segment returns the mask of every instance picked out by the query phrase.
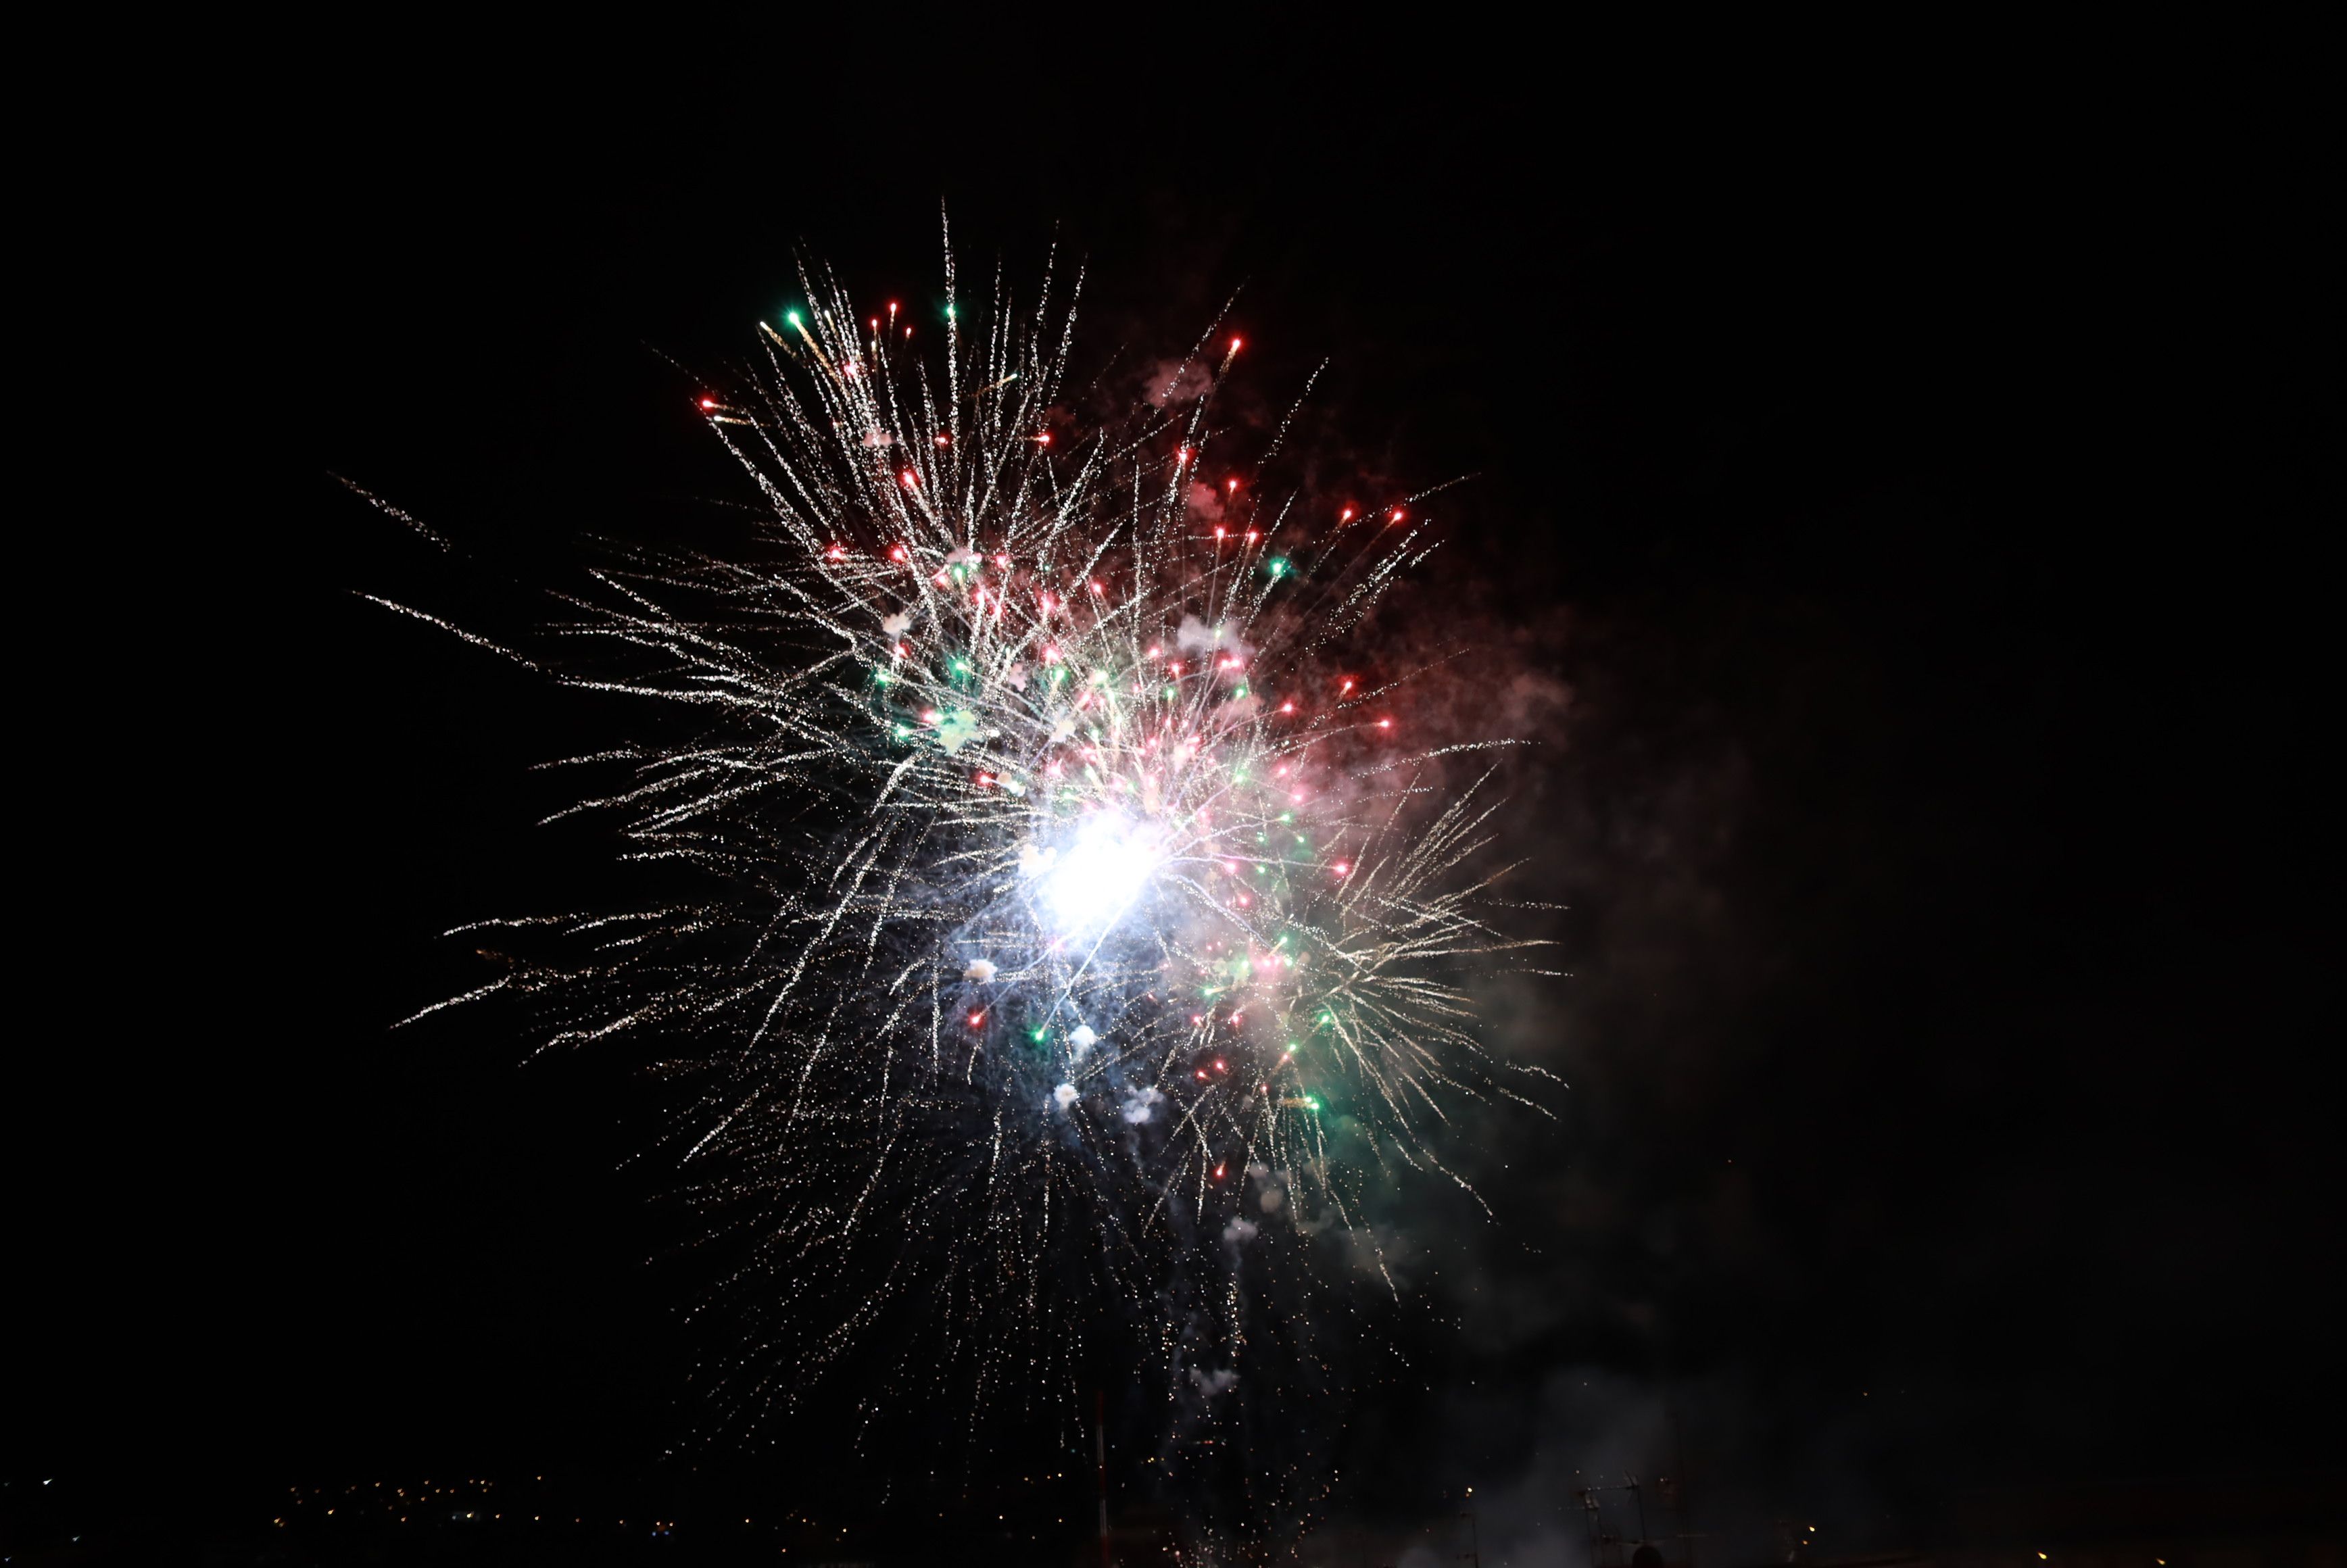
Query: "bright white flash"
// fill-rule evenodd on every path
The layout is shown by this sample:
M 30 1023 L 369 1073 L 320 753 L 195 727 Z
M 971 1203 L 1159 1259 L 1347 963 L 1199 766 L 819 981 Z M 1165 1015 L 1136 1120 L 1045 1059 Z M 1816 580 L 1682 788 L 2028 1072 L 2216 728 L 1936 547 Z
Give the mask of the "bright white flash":
M 1071 937 L 1093 934 L 1117 919 L 1139 899 L 1162 860 L 1153 832 L 1145 825 L 1137 825 L 1118 812 L 1101 811 L 1087 816 L 1071 842 L 1056 855 L 1034 861 L 1037 897 L 1058 935 Z

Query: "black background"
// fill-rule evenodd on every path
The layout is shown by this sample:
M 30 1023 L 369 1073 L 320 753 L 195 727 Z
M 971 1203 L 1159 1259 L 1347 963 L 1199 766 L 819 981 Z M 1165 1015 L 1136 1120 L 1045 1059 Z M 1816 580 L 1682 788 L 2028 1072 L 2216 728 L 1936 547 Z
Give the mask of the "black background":
M 77 1476 L 91 1511 L 239 1509 L 273 1486 L 462 1471 L 654 1490 L 679 1419 L 679 1296 L 624 1081 L 591 1061 L 531 1066 L 487 1024 L 385 1030 L 474 973 L 441 929 L 594 890 L 596 839 L 531 826 L 560 796 L 528 767 L 622 721 L 354 597 L 357 589 L 487 620 L 575 566 L 578 536 L 664 537 L 744 491 L 686 403 L 795 292 L 793 247 L 826 256 L 860 299 L 934 300 L 941 197 L 969 273 L 1031 276 L 1053 232 L 1092 268 L 1087 331 L 1149 355 L 1179 350 L 1230 292 L 1265 398 L 1332 358 L 1324 439 L 1370 490 L 1478 476 L 1443 504 L 1447 556 L 1396 614 L 1482 638 L 1506 708 L 1542 726 L 1511 828 L 1537 856 L 1575 979 L 1505 1016 L 1506 1037 L 1571 1080 L 1559 1124 L 1478 1128 L 1497 1227 L 1422 1198 L 1411 1346 L 1429 1377 L 1366 1413 L 1345 1511 L 1406 1531 L 1476 1485 L 1525 1562 L 1567 1474 L 1689 1468 L 1725 1557 L 1757 1557 L 1788 1512 L 1843 1546 L 1912 1541 L 1971 1489 L 2332 1472 L 2341 1462 L 2338 1235 L 2332 651 L 2341 436 L 2337 124 L 2273 49 L 2204 41 L 1768 39 L 1801 67 L 1494 33 L 1337 48 L 1316 34 L 1193 36 L 1173 16 L 1124 46 L 714 29 L 648 46 L 336 38 L 238 142 L 239 200 L 182 209 L 231 253 L 251 348 L 282 341 L 241 437 L 270 472 L 257 494 L 185 480 L 159 505 L 170 541 L 82 722 L 99 736 L 18 1009 L 9 1478 Z M 456 567 L 350 497 L 331 475 L 380 493 L 474 552 Z M 794 1505 L 789 1457 L 726 1464 L 737 1493 Z M 165 344 L 143 375 L 200 405 L 206 382 Z

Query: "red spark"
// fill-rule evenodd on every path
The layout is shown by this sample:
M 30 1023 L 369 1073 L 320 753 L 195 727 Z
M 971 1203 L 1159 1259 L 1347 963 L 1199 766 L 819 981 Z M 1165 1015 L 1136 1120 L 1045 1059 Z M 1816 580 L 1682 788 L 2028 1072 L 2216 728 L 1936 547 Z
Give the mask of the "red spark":
M 1378 722 L 1379 729 L 1389 729 L 1392 726 L 1390 719 L 1382 719 Z
M 983 1010 L 970 1014 L 968 1020 L 970 1027 L 975 1028 L 982 1026 L 985 1015 Z
M 908 559 L 906 548 L 902 544 L 890 548 L 889 554 L 891 559 L 903 563 Z
M 713 400 L 706 397 L 700 400 L 700 406 L 704 410 L 713 409 L 716 405 Z
M 917 487 L 919 481 L 917 474 L 913 469 L 907 468 L 901 471 L 898 477 L 900 484 L 907 489 Z
M 1295 710 L 1295 705 L 1292 701 L 1282 704 L 1280 711 L 1284 713 L 1293 713 Z
M 1334 867 L 1335 873 L 1340 876 L 1348 875 L 1349 869 L 1348 862 L 1337 862 Z
M 1390 522 L 1397 525 L 1403 520 L 1405 515 L 1403 509 L 1398 507 L 1391 513 Z

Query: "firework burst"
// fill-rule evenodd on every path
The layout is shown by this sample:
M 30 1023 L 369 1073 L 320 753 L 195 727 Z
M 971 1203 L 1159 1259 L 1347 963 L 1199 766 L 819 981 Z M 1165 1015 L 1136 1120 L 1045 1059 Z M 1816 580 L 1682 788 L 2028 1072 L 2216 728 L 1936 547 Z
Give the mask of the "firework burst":
M 677 716 L 661 740 L 570 760 L 618 781 L 571 809 L 615 814 L 633 857 L 686 867 L 691 895 L 632 911 L 492 922 L 507 972 L 477 993 L 528 992 L 548 1047 L 627 1041 L 691 1086 L 673 1149 L 723 1276 L 710 1299 L 735 1327 L 712 1374 L 719 1423 L 753 1425 L 853 1355 L 870 1374 L 867 1396 L 1064 1409 L 1113 1341 L 1140 1357 L 1194 1429 L 1276 1353 L 1292 1368 L 1320 1359 L 1304 1295 L 1325 1235 L 1381 1267 L 1359 1212 L 1362 1183 L 1393 1163 L 1447 1176 L 1435 1143 L 1449 1104 L 1513 1090 L 1475 1038 L 1469 985 L 1522 947 L 1489 922 L 1496 868 L 1468 866 L 1491 839 L 1491 802 L 1443 786 L 1444 764 L 1413 748 L 1396 688 L 1352 673 L 1343 655 L 1395 575 L 1430 546 L 1411 497 L 1358 516 L 1279 487 L 1280 424 L 1243 469 L 1215 457 L 1245 437 L 1215 426 L 1213 400 L 1244 346 L 1219 330 L 1124 414 L 1087 419 L 1102 392 L 1069 386 L 1074 312 L 1048 272 L 1031 308 L 1002 294 L 965 322 L 948 260 L 939 343 L 892 305 L 858 312 L 826 272 L 809 271 L 805 307 L 762 329 L 764 363 L 697 406 L 764 497 L 756 548 L 728 556 L 623 548 L 552 629 L 556 680 L 657 701 Z

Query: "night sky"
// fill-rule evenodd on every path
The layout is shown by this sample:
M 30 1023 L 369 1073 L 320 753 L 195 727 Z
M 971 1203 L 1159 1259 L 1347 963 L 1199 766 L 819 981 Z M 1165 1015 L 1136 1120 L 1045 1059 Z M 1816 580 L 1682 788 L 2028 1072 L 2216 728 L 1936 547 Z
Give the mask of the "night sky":
M 1032 276 L 1051 237 L 1089 260 L 1087 338 L 1175 354 L 1235 289 L 1253 395 L 1276 403 L 1326 357 L 1317 448 L 1370 491 L 1476 476 L 1437 507 L 1450 543 L 1387 612 L 1395 641 L 1475 641 L 1489 718 L 1542 743 L 1512 774 L 1509 822 L 1573 978 L 1499 999 L 1499 1040 L 1569 1080 L 1553 1122 L 1490 1111 L 1462 1119 L 1457 1146 L 1499 1216 L 1430 1188 L 1393 1200 L 1408 1297 L 1392 1329 L 1421 1374 L 1364 1399 L 1337 1513 L 1400 1543 L 1477 1491 L 1487 1554 L 1583 1564 L 1563 1490 L 1629 1473 L 1688 1477 L 1712 1568 L 1760 1562 L 1794 1515 L 1842 1552 L 1926 1542 L 1979 1495 L 2342 1473 L 2342 1154 L 2336 1098 L 2336 567 L 2342 433 L 2338 124 L 2253 61 L 2205 61 L 2229 91 L 2109 76 L 2092 49 L 2036 69 L 1761 83 L 1641 60 L 1635 87 L 1604 52 L 1459 40 L 1337 59 L 1307 36 L 1196 39 L 1163 60 L 713 33 L 632 56 L 328 51 L 285 129 L 272 220 L 285 245 L 254 325 L 295 345 L 258 437 L 271 477 L 251 497 L 184 486 L 158 526 L 188 530 L 137 664 L 145 698 L 103 721 L 121 760 L 67 814 L 108 825 L 64 878 L 28 990 L 69 972 L 79 1000 L 19 1010 L 12 1145 L 10 1487 L 54 1471 L 120 1514 L 384 1476 L 548 1475 L 616 1496 L 674 1497 L 686 1300 L 637 1087 L 609 1061 L 519 1061 L 508 1019 L 385 1029 L 477 973 L 446 927 L 596 894 L 607 837 L 532 825 L 564 797 L 533 765 L 629 722 L 355 598 L 362 590 L 492 623 L 579 567 L 580 537 L 689 538 L 748 489 L 687 405 L 795 292 L 794 246 L 827 257 L 860 300 L 936 298 L 941 198 L 969 272 Z M 704 1456 L 712 1496 L 798 1507 L 825 1445 L 803 1434 L 770 1456 Z M 457 567 L 347 494 L 333 475 L 377 492 L 474 551 Z

